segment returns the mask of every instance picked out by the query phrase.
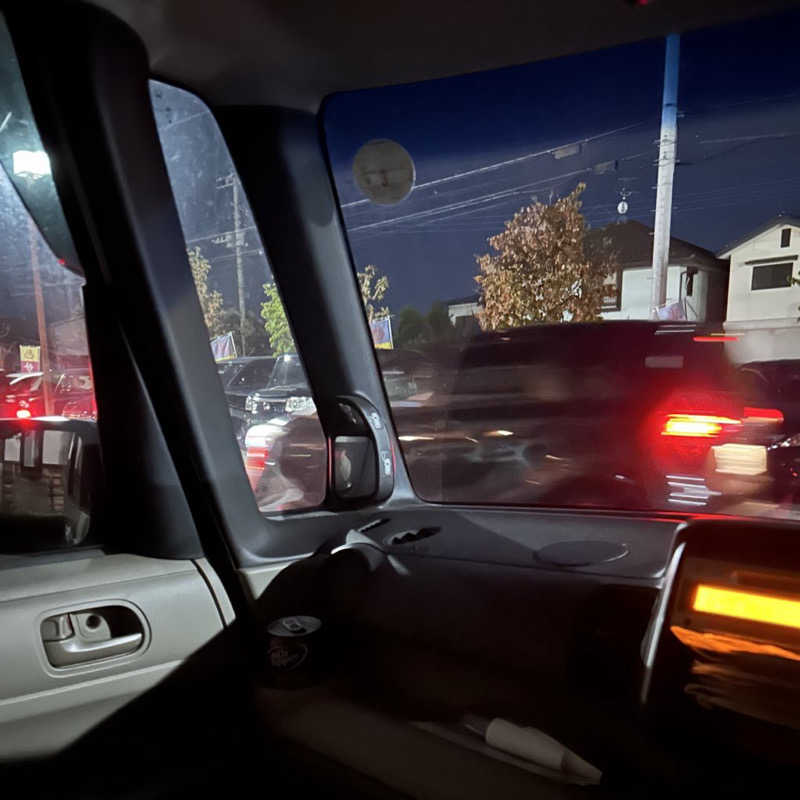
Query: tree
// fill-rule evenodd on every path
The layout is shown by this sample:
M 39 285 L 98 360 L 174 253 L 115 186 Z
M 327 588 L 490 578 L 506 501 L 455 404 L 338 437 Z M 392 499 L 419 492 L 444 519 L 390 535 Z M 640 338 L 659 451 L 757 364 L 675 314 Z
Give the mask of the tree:
M 447 307 L 441 301 L 433 302 L 430 310 L 427 315 L 427 321 L 431 334 L 431 341 L 448 342 L 453 340 L 455 331 L 449 315 Z
M 475 277 L 481 288 L 483 305 L 479 318 L 483 329 L 493 330 L 526 325 L 537 322 L 592 321 L 600 319 L 606 277 L 616 270 L 616 257 L 601 246 L 588 246 L 585 240 L 587 231 L 580 199 L 586 185 L 580 182 L 571 193 L 548 204 L 537 202 L 522 208 L 505 225 L 505 230 L 489 239 L 488 243 L 494 252 L 476 257 L 481 273 Z
M 382 301 L 389 287 L 389 280 L 387 276 L 378 277 L 378 269 L 373 265 L 367 265 L 362 272 L 357 273 L 358 282 L 367 316 L 369 321 L 390 315 L 387 306 L 375 307 L 376 303 Z
M 263 287 L 268 300 L 261 304 L 261 316 L 264 320 L 264 326 L 266 330 L 272 354 L 279 355 L 295 351 L 296 349 L 278 290 L 274 283 L 265 283 Z
M 268 299 L 261 304 L 261 317 L 263 318 L 273 355 L 296 351 L 296 349 L 284 308 L 276 287 L 274 283 L 265 283 L 263 287 Z M 388 276 L 379 276 L 376 266 L 368 265 L 363 272 L 356 272 L 362 298 L 369 321 L 389 315 L 389 309 L 385 306 L 376 308 L 374 304 L 382 300 L 389 286 Z
M 257 314 L 251 311 L 247 311 L 243 327 L 241 323 L 239 309 L 229 306 L 223 310 L 221 317 L 223 332 L 234 331 L 238 349 L 249 356 L 262 355 L 267 355 L 269 351 L 269 344 L 265 329 Z
M 208 289 L 208 275 L 212 265 L 201 253 L 199 247 L 187 251 L 192 274 L 198 297 L 202 310 L 209 337 L 212 338 L 225 332 L 222 316 L 223 308 L 223 297 L 219 291 Z
M 396 317 L 393 334 L 395 345 L 400 348 L 414 347 L 430 341 L 431 335 L 430 328 L 427 320 L 423 314 L 415 308 L 409 306 L 400 310 Z

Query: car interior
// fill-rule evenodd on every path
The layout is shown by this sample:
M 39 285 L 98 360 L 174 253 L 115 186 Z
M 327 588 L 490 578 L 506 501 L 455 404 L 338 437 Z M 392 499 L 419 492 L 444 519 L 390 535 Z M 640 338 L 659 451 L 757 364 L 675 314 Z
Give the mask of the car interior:
M 555 59 L 788 12 L 792 3 L 769 0 L 582 0 L 554 2 L 314 3 L 273 0 L 108 0 L 57 2 L 3 2 L 0 29 L 0 160 L 31 223 L 66 272 L 80 281 L 97 419 L 25 418 L 0 422 L 4 444 L 0 491 L 0 778 L 10 796 L 162 798 L 307 790 L 310 796 L 462 798 L 501 797 L 672 796 L 682 790 L 747 797 L 788 790 L 797 774 L 800 707 L 800 521 L 679 507 L 627 509 L 493 503 L 476 494 L 474 503 L 425 502 L 415 490 L 371 335 L 325 129 L 325 112 L 338 94 L 418 83 Z M 274 278 L 328 448 L 323 502 L 315 508 L 258 509 L 212 354 L 191 253 L 192 243 L 175 169 L 196 177 L 182 191 L 190 198 L 204 179 L 230 193 L 202 158 L 170 151 L 169 128 L 188 117 L 211 121 L 237 174 L 233 198 Z M 24 178 L 16 156 L 44 150 L 50 165 L 41 178 Z M 27 223 L 6 233 L 28 241 Z

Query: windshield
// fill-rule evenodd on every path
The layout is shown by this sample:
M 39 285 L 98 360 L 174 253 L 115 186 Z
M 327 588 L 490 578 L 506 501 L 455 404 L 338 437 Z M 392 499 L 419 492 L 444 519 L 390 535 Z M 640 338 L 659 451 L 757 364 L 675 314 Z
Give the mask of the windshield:
M 274 361 L 270 359 L 268 360 L 259 360 L 245 365 L 239 373 L 229 384 L 229 388 L 234 389 L 254 389 L 263 387 L 267 385 L 272 374 Z
M 781 16 L 686 33 L 507 69 L 333 95 L 325 104 L 324 129 L 343 217 L 373 341 L 379 353 L 411 351 L 437 364 L 425 388 L 384 357 L 379 359 L 406 465 L 418 495 L 437 502 L 596 507 L 790 516 L 800 507 L 798 381 L 791 359 L 800 359 L 800 221 L 796 171 L 800 168 L 800 97 L 795 86 L 800 57 L 795 41 L 800 11 Z M 758 391 L 744 364 L 756 364 L 767 391 Z
M 267 388 L 274 389 L 285 387 L 291 387 L 302 388 L 308 391 L 308 385 L 305 373 L 299 360 L 296 356 L 286 355 L 278 358 L 273 369 Z
M 217 362 L 217 371 L 224 385 L 233 376 L 239 368 L 239 365 L 228 362 Z

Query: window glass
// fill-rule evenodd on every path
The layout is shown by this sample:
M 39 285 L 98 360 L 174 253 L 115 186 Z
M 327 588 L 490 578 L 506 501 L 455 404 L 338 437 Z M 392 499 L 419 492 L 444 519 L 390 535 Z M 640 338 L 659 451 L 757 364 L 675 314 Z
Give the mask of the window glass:
M 751 288 L 755 290 L 777 288 L 787 288 L 791 286 L 792 282 L 793 263 L 780 263 L 758 266 L 754 266 L 752 275 Z
M 229 385 L 238 389 L 255 389 L 265 387 L 269 382 L 275 362 L 271 357 L 267 359 L 256 359 L 252 362 L 245 365 L 231 382 Z
M 430 501 L 732 512 L 777 516 L 794 513 L 800 433 L 800 404 L 756 388 L 739 367 L 752 363 L 778 387 L 800 358 L 800 286 L 793 276 L 799 219 L 784 212 L 799 207 L 800 97 L 795 85 L 800 56 L 794 41 L 800 14 L 793 13 L 481 74 L 333 95 L 325 105 L 324 128 L 340 205 L 375 345 L 380 353 L 412 354 L 432 365 L 426 384 L 395 393 L 396 369 L 380 361 L 405 461 L 417 494 Z
M 2 552 L 27 552 L 64 547 L 85 541 L 88 520 L 75 515 L 77 505 L 86 513 L 92 509 L 68 488 L 78 477 L 73 453 L 89 443 L 73 432 L 49 429 L 34 422 L 39 417 L 77 417 L 94 421 L 96 413 L 83 306 L 82 286 L 84 282 L 51 173 L 49 158 L 43 147 L 5 23 L 0 19 L 0 452 L 0 518 L 4 526 Z
M 207 328 L 208 338 L 226 394 L 232 425 L 259 508 L 267 512 L 319 506 L 325 496 L 328 452 L 299 356 L 244 192 L 220 131 L 208 108 L 193 94 L 157 81 L 150 81 L 151 96 L 158 131 L 186 243 L 187 253 Z M 299 431 L 313 458 L 293 460 L 289 442 L 293 431 Z
M 0 226 L 3 233 L 0 246 L 0 418 L 27 418 L 45 415 L 95 416 L 82 297 L 83 282 L 57 196 L 48 158 L 39 137 L 7 32 L 0 23 L 0 48 L 4 54 L 0 76 Z M 84 377 L 87 382 L 85 402 L 78 407 L 55 389 L 68 373 L 74 381 Z

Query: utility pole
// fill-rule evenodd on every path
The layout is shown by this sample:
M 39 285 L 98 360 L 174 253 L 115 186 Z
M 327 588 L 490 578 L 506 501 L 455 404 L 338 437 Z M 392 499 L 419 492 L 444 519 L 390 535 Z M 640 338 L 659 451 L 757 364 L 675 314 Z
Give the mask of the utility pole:
M 49 353 L 45 312 L 39 269 L 38 246 L 35 224 L 32 217 L 29 220 L 29 239 L 37 326 L 40 345 L 40 368 L 43 374 L 42 385 L 44 412 L 46 416 L 52 416 L 54 411 L 49 371 Z
M 668 270 L 674 173 L 677 145 L 677 107 L 680 51 L 680 35 L 672 34 L 666 37 L 666 47 L 658 169 L 652 265 L 651 308 L 651 319 L 658 319 L 658 309 L 666 304 L 667 274 Z
M 246 318 L 245 290 L 242 255 L 241 219 L 238 176 L 234 173 L 230 173 L 220 180 L 219 188 L 231 188 L 233 201 L 233 245 L 234 250 L 237 281 L 237 291 L 240 322 L 240 336 L 242 348 L 242 355 L 246 355 L 244 334 Z

